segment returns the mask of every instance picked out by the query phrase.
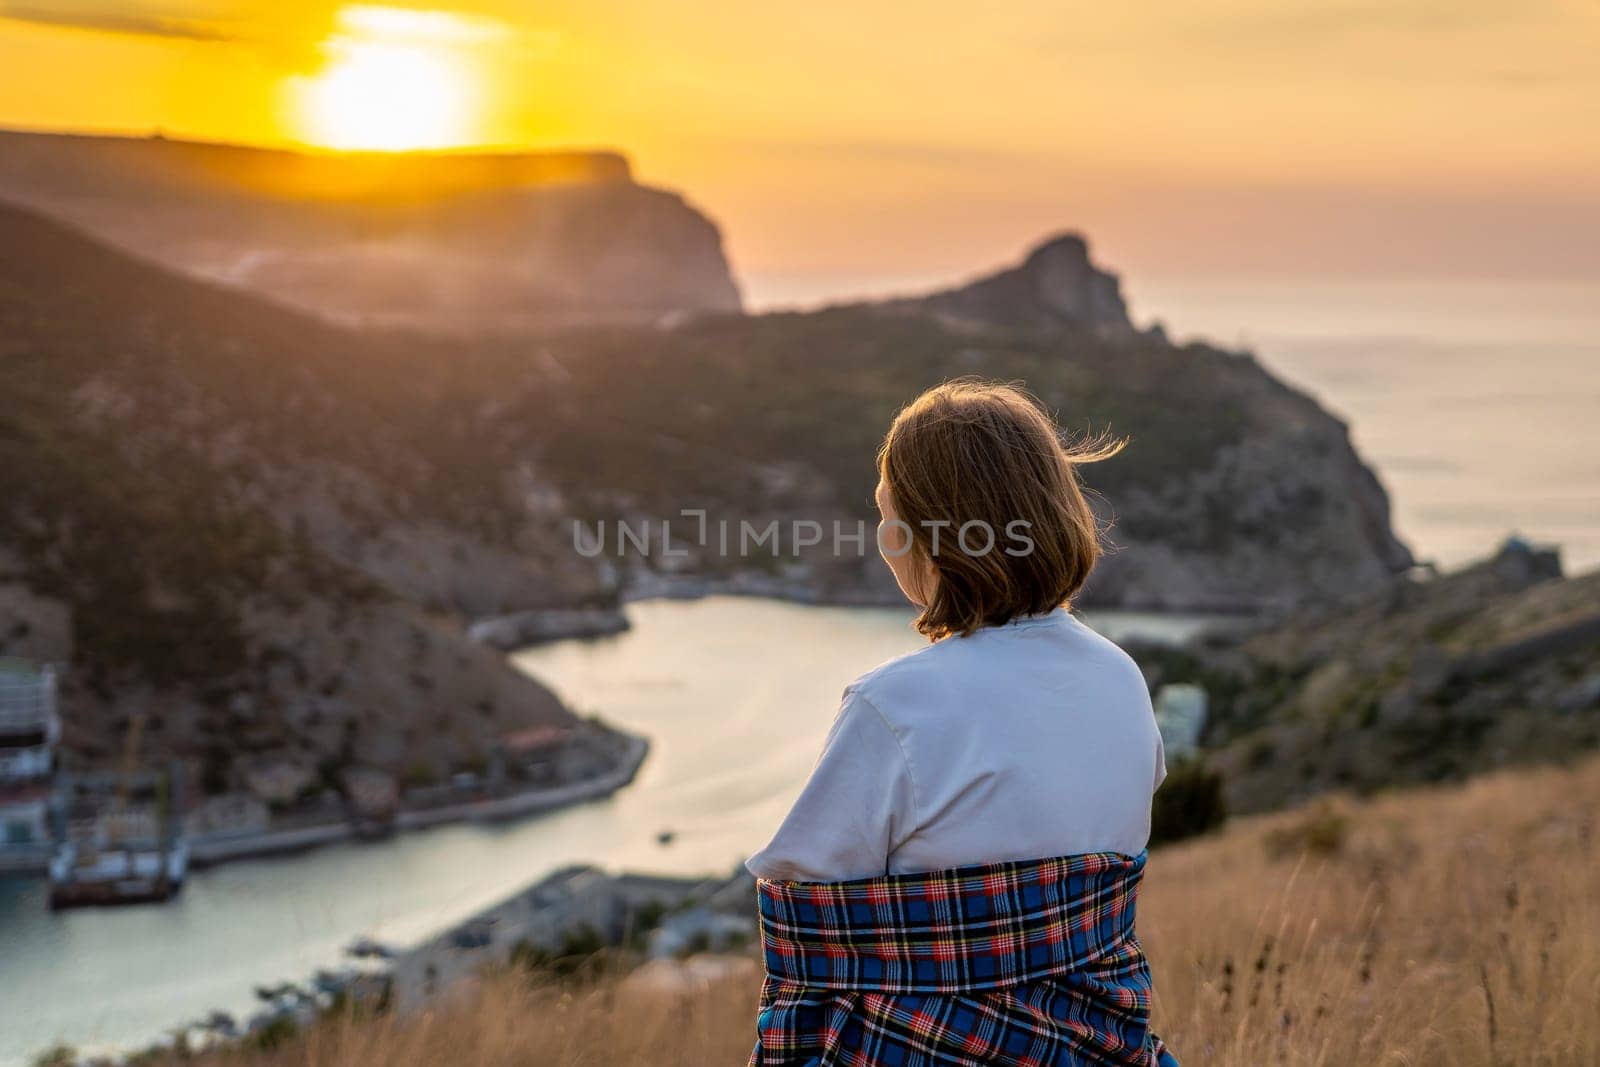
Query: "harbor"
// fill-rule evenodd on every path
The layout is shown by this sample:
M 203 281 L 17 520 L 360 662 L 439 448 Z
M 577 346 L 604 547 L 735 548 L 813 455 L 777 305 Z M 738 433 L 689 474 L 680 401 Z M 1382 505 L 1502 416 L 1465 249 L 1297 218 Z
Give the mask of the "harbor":
M 649 738 L 649 754 L 625 789 L 526 818 L 467 820 L 366 839 L 342 829 L 337 839 L 285 852 L 204 863 L 205 837 L 190 834 L 191 862 L 182 892 L 162 905 L 51 911 L 44 877 L 0 878 L 0 989 L 0 1067 L 24 1067 L 42 1050 L 65 1043 L 85 1055 L 113 1055 L 148 1046 L 221 1011 L 243 1032 L 261 1012 L 283 1010 L 288 1001 L 265 1002 L 257 992 L 287 983 L 309 991 L 319 972 L 384 969 L 379 960 L 346 955 L 361 938 L 392 951 L 395 969 L 410 951 L 434 942 L 440 971 L 486 954 L 438 942 L 482 915 L 564 869 L 582 867 L 701 881 L 733 870 L 776 826 L 817 755 L 844 682 L 878 663 L 921 646 L 904 610 L 819 607 L 757 599 L 713 597 L 697 601 L 656 601 L 629 605 L 632 630 L 610 639 L 545 645 L 513 655 L 515 665 L 552 685 L 573 706 L 598 709 L 632 735 Z M 1190 619 L 1145 615 L 1096 617 L 1095 626 L 1118 635 L 1183 636 L 1195 627 Z M 495 925 L 490 953 L 511 948 L 520 937 Z M 759 655 L 767 665 L 760 673 L 746 668 Z
M 161 902 L 180 892 L 188 869 L 189 847 L 183 831 L 184 777 L 176 765 L 154 769 L 137 766 L 140 719 L 130 729 L 120 770 L 93 774 L 67 772 L 60 763 L 61 720 L 54 669 L 9 659 L 0 665 L 0 850 L 0 872 L 16 875 L 44 873 L 48 879 L 50 908 Z
M 345 772 L 338 790 L 289 806 L 282 797 L 303 793 L 307 781 L 292 767 L 265 767 L 251 780 L 252 790 L 204 797 L 189 805 L 189 774 L 179 761 L 153 768 L 139 763 L 142 718 L 132 718 L 119 770 L 91 773 L 64 770 L 60 752 L 61 720 L 54 669 L 8 659 L 0 664 L 0 875 L 47 877 L 51 908 L 163 902 L 181 892 L 189 868 L 278 855 L 460 822 L 493 822 L 523 817 L 607 796 L 631 782 L 650 751 L 647 738 L 586 723 L 571 727 L 541 727 L 505 737 L 485 774 L 460 774 L 444 784 L 403 788 L 390 775 L 355 767 Z

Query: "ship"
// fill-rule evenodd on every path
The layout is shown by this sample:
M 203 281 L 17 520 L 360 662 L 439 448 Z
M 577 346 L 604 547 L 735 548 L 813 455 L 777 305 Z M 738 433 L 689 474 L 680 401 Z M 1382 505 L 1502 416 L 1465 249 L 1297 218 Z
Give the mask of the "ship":
M 136 770 L 127 765 L 118 775 L 58 775 L 57 784 L 58 841 L 49 868 L 51 908 L 115 905 L 167 901 L 183 887 L 189 863 L 189 848 L 180 826 L 182 775 L 175 765 L 167 770 Z

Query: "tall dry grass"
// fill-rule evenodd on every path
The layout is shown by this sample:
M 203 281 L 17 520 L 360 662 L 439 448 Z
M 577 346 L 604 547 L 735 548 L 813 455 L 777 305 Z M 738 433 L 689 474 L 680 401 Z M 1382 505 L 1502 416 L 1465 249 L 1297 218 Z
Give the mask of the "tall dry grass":
M 1600 861 L 1595 854 L 1600 760 L 1577 767 L 1497 774 L 1462 786 L 1396 794 L 1364 803 L 1323 802 L 1298 811 L 1238 823 L 1218 836 L 1159 851 L 1152 859 L 1141 903 L 1140 931 L 1157 973 L 1157 1027 L 1186 1064 L 1227 1067 L 1451 1064 L 1466 1067 L 1600 1064 Z M 618 977 L 570 992 L 499 974 L 458 992 L 423 1016 L 331 1021 L 269 1053 L 236 1053 L 223 1058 L 228 1067 L 375 1067 L 434 1064 L 455 1067 L 564 1067 L 646 1064 L 662 1067 L 741 1063 L 751 1044 L 755 982 L 751 976 L 708 981 L 686 994 L 663 994 Z

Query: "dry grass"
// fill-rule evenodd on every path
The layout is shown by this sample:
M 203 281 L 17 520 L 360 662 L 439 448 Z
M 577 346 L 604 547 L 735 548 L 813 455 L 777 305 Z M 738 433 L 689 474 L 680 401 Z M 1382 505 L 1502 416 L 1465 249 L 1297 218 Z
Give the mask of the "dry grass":
M 1337 846 L 1329 810 L 1321 805 L 1240 825 L 1223 836 L 1158 853 L 1141 902 L 1141 933 L 1156 969 L 1159 1029 L 1193 1063 L 1236 1065 L 1589 1065 L 1600 1063 L 1600 864 L 1595 856 L 1600 761 L 1582 767 L 1498 774 L 1455 788 L 1399 793 L 1362 805 L 1340 805 L 1346 828 Z
M 1592 1065 L 1600 1062 L 1600 864 L 1595 856 L 1600 760 L 1579 767 L 1499 774 L 1460 787 L 1410 792 L 1336 807 L 1344 830 L 1332 836 L 1327 805 L 1236 824 L 1219 836 L 1160 851 L 1153 857 L 1142 900 L 1140 929 L 1157 974 L 1157 1026 L 1186 1064 L 1255 1067 L 1262 1065 Z M 669 1067 L 742 1063 L 751 1040 L 755 981 L 748 976 L 708 982 L 689 995 L 664 995 L 618 979 L 576 992 L 530 987 L 510 976 L 491 977 L 418 1017 L 331 1022 L 271 1053 L 229 1056 L 228 1067 L 385 1067 L 392 1064 L 510 1067 L 647 1064 Z

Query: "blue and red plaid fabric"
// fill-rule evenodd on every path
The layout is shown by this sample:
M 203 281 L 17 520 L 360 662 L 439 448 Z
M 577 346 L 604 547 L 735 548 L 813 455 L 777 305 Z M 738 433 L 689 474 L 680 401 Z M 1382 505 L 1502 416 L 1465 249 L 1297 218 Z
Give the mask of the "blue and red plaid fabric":
M 1152 978 L 1134 930 L 1135 899 L 1146 856 L 1093 853 L 1049 859 L 975 866 L 930 873 L 817 883 L 758 881 L 758 898 L 766 969 L 751 1067 L 914 1067 L 1003 1064 L 1018 1067 L 1179 1067 L 1149 1026 Z

